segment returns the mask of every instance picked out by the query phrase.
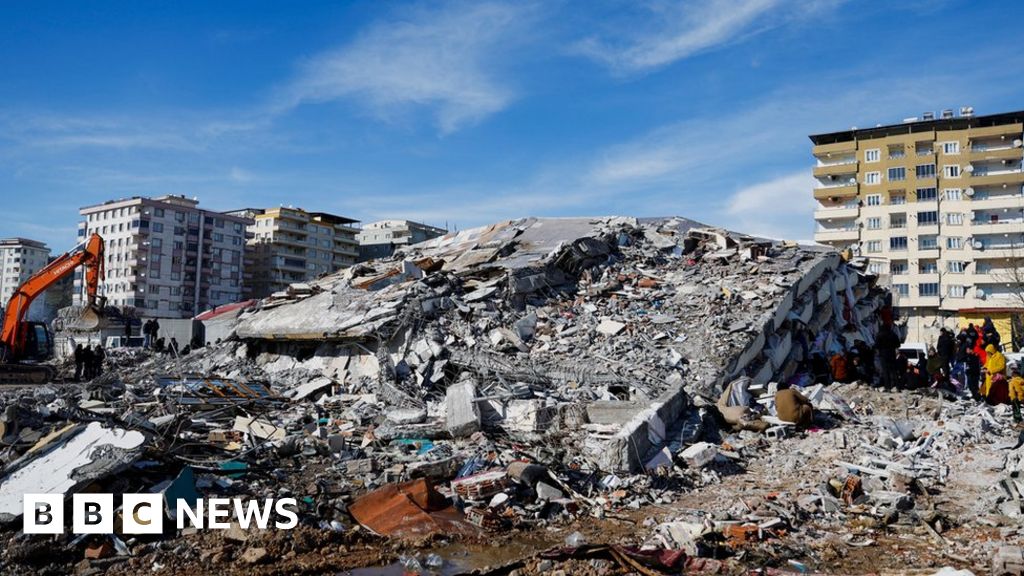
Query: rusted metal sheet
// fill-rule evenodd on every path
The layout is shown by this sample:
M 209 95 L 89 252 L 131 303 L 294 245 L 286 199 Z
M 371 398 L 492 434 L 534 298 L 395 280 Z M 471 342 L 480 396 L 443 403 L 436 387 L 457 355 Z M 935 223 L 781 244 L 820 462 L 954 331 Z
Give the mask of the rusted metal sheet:
M 441 533 L 472 536 L 480 533 L 479 529 L 468 521 L 452 507 L 444 496 L 437 492 L 429 481 L 421 478 L 410 482 L 387 485 L 356 500 L 349 508 L 350 513 L 360 525 L 379 535 L 408 539 L 415 539 Z

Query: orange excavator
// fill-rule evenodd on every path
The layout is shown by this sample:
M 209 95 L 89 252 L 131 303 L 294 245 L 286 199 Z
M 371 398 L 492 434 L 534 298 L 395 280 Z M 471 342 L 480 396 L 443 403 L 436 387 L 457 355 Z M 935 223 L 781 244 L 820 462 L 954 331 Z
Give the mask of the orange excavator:
M 54 260 L 22 284 L 13 294 L 4 310 L 2 331 L 0 331 L 0 383 L 46 383 L 54 377 L 54 369 L 40 362 L 52 357 L 54 339 L 44 323 L 27 321 L 26 316 L 33 301 L 48 288 L 67 276 L 80 266 L 86 267 L 84 277 L 87 296 L 87 305 L 70 328 L 76 331 L 93 331 L 101 325 L 104 299 L 97 296 L 99 282 L 104 278 L 104 240 L 97 234 L 93 234 L 88 240 Z

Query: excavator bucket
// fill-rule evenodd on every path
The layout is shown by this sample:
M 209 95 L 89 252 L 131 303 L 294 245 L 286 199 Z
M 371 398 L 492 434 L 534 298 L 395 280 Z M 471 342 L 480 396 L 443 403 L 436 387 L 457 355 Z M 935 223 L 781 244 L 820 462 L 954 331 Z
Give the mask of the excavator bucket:
M 94 331 L 99 328 L 103 317 L 101 309 L 95 306 L 85 306 L 78 317 L 69 322 L 66 327 L 72 331 L 83 332 Z

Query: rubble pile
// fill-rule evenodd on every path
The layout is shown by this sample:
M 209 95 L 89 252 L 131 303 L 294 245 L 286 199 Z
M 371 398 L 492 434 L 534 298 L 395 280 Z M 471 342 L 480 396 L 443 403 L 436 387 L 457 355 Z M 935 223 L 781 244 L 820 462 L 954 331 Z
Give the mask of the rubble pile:
M 453 541 L 538 538 L 537 549 L 559 546 L 527 561 L 499 558 L 478 573 L 623 573 L 696 572 L 762 565 L 791 569 L 830 567 L 829 535 L 852 534 L 838 543 L 845 550 L 870 549 L 899 527 L 920 531 L 936 547 L 949 533 L 991 515 L 1020 518 L 1020 446 L 999 457 L 1003 492 L 973 499 L 975 518 L 938 500 L 961 475 L 961 460 L 975 448 L 1007 441 L 1010 432 L 998 410 L 910 394 L 903 413 L 877 389 L 812 383 L 806 372 L 810 353 L 844 350 L 858 340 L 870 345 L 890 299 L 860 264 L 827 250 L 736 235 L 680 218 L 524 219 L 461 232 L 409 247 L 389 259 L 355 266 L 256 303 L 236 318 L 227 341 L 185 354 L 110 349 L 103 375 L 88 383 L 2 390 L 0 524 L 16 527 L 23 493 L 32 485 L 68 495 L 81 491 L 162 493 L 168 502 L 216 497 L 297 499 L 300 527 L 292 532 L 174 530 L 172 523 L 161 535 L 27 536 L 9 528 L 0 567 L 5 573 L 169 573 L 215 569 L 228 573 L 318 573 L 397 562 L 417 572 L 458 573 L 465 568 L 434 552 Z M 814 430 L 804 435 L 772 415 L 777 381 L 800 385 L 819 411 Z M 972 549 L 946 551 L 952 564 L 994 558 L 990 544 L 980 541 Z M 990 517 L 992 531 L 1010 526 Z

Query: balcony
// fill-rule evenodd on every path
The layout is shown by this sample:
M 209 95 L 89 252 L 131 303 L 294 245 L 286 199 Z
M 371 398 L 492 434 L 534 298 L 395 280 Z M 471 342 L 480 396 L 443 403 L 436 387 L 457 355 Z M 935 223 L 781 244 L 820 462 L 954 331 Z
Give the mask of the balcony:
M 826 207 L 820 207 L 814 211 L 814 216 L 815 220 L 845 219 L 858 217 L 859 211 L 859 206 L 855 203 L 842 205 Z
M 1019 168 L 1014 170 L 988 171 L 980 173 L 976 171 L 972 173 L 968 181 L 971 186 L 1000 185 L 1015 185 L 1019 186 L 1024 183 L 1024 173 Z
M 826 178 L 829 176 L 852 175 L 858 171 L 858 163 L 855 159 L 838 163 L 817 165 L 813 169 L 813 176 L 821 178 Z
M 1017 193 L 999 194 L 995 195 L 988 193 L 983 194 L 976 192 L 971 199 L 970 206 L 972 209 L 995 208 L 1013 208 L 1017 209 L 1024 208 L 1024 195 Z
M 967 157 L 970 162 L 998 161 L 1009 160 L 1020 161 L 1024 156 L 1024 149 L 1010 146 L 1002 147 L 972 147 L 968 152 Z
M 814 189 L 814 198 L 818 200 L 826 200 L 832 198 L 857 197 L 858 188 L 856 184 L 847 184 L 842 184 L 826 186 L 821 186 Z
M 1020 124 L 1006 124 L 997 126 L 973 128 L 969 132 L 969 139 L 974 140 L 988 137 L 1001 136 L 1006 136 L 1012 140 L 1014 138 L 1020 138 L 1024 125 Z
M 820 242 L 831 242 L 858 241 L 860 232 L 858 228 L 854 228 L 834 229 L 824 229 L 815 231 L 814 236 L 815 241 Z
M 813 147 L 812 154 L 821 160 L 827 162 L 830 155 L 856 154 L 856 142 L 850 140 L 848 141 L 839 142 L 828 144 L 821 144 Z
M 982 220 L 970 221 L 971 226 L 975 226 L 974 234 L 1020 233 L 1024 232 L 1024 221 L 1018 220 L 1000 220 L 996 221 Z

